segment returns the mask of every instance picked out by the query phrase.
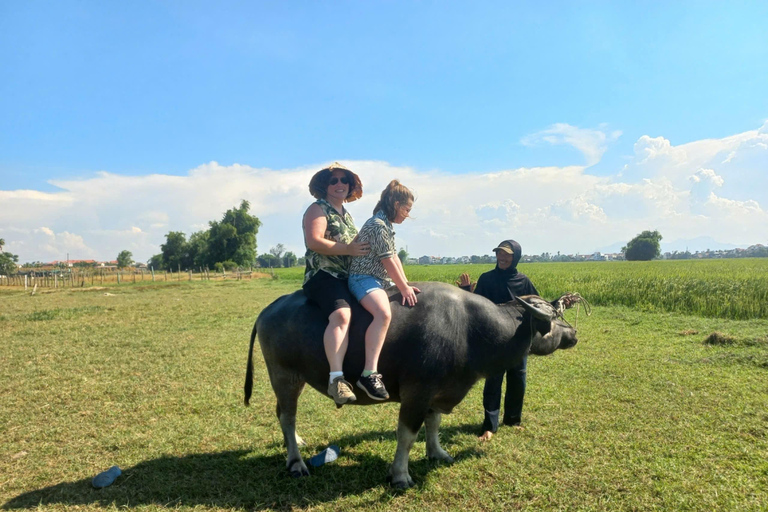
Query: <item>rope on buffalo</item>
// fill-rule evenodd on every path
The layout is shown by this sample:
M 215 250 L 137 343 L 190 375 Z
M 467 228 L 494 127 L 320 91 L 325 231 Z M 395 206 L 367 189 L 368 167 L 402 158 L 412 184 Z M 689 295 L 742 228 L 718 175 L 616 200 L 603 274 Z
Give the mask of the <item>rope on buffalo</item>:
M 571 324 L 565 319 L 563 314 L 565 309 L 569 309 L 576 305 L 576 317 L 574 323 L 571 327 L 577 330 L 579 312 L 581 303 L 584 303 L 585 312 L 587 316 L 591 316 L 591 307 L 587 300 L 578 293 L 570 293 L 570 292 L 563 295 L 555 301 L 558 316 L 569 325 Z

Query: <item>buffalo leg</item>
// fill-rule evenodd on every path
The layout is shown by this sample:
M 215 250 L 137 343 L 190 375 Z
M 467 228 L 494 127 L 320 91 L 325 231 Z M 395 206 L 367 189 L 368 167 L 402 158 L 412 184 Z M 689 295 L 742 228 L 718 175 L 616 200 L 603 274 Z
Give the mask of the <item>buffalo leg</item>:
M 295 436 L 296 441 L 298 446 L 301 447 L 305 447 L 306 443 L 298 433 L 296 433 Z M 279 422 L 280 416 L 280 409 L 279 402 L 276 406 L 276 414 Z M 287 445 L 284 441 L 283 447 L 287 447 Z
M 277 399 L 277 406 L 276 410 L 283 434 L 285 446 L 287 447 L 287 468 L 293 477 L 309 476 L 309 471 L 300 454 L 299 445 L 304 442 L 296 433 L 296 415 L 298 398 L 303 389 L 305 383 L 296 374 L 278 371 L 270 371 L 270 380 Z
M 396 431 L 397 437 L 397 446 L 395 456 L 392 465 L 390 466 L 388 478 L 393 486 L 402 489 L 406 489 L 415 485 L 415 484 L 408 471 L 409 454 L 419 431 L 424 421 L 426 413 L 426 408 L 410 405 L 402 404 L 400 409 L 398 426 Z
M 427 458 L 433 460 L 439 460 L 451 463 L 455 460 L 441 447 L 438 433 L 441 420 L 441 414 L 435 411 L 430 409 L 425 418 L 426 452 Z

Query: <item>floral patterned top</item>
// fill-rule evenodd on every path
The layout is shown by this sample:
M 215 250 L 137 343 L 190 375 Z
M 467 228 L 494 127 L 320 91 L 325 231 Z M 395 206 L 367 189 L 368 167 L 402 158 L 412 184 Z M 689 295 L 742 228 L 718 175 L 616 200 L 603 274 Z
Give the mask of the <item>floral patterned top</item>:
M 352 256 L 344 255 L 324 255 L 307 248 L 305 256 L 306 263 L 304 285 L 320 270 L 324 271 L 333 276 L 340 279 L 347 279 L 349 274 L 349 267 Z M 338 213 L 333 206 L 324 199 L 320 199 L 314 203 L 319 205 L 325 214 L 327 222 L 327 227 L 324 238 L 328 240 L 350 244 L 358 233 L 352 217 L 346 209 L 343 210 L 343 216 Z M 306 244 L 306 233 L 305 235 L 305 246 Z

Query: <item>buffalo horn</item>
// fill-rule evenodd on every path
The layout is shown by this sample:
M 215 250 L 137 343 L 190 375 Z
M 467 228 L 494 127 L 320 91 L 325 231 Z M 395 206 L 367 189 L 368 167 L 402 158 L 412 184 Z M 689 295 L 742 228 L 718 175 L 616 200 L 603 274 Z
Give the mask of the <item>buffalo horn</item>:
M 516 297 L 517 301 L 529 312 L 536 318 L 542 320 L 550 321 L 556 316 L 552 310 L 551 312 L 551 305 L 547 303 L 550 308 L 538 307 L 526 301 L 519 297 Z

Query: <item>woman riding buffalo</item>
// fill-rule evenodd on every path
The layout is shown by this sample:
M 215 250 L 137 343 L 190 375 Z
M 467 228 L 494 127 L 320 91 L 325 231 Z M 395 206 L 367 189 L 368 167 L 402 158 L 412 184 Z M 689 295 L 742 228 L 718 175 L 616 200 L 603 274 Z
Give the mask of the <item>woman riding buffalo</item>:
M 344 377 L 342 367 L 348 344 L 348 333 L 351 317 L 350 305 L 354 299 L 349 291 L 347 282 L 351 257 L 366 255 L 369 251 L 369 243 L 356 240 L 357 231 L 352 217 L 344 207 L 344 203 L 354 201 L 362 197 L 362 184 L 357 174 L 336 162 L 314 174 L 309 185 L 309 191 L 317 200 L 306 211 L 303 218 L 303 227 L 306 250 L 306 265 L 303 289 L 307 297 L 318 305 L 329 320 L 323 339 L 325 351 L 330 367 L 328 394 L 340 405 L 357 400 L 351 385 Z

